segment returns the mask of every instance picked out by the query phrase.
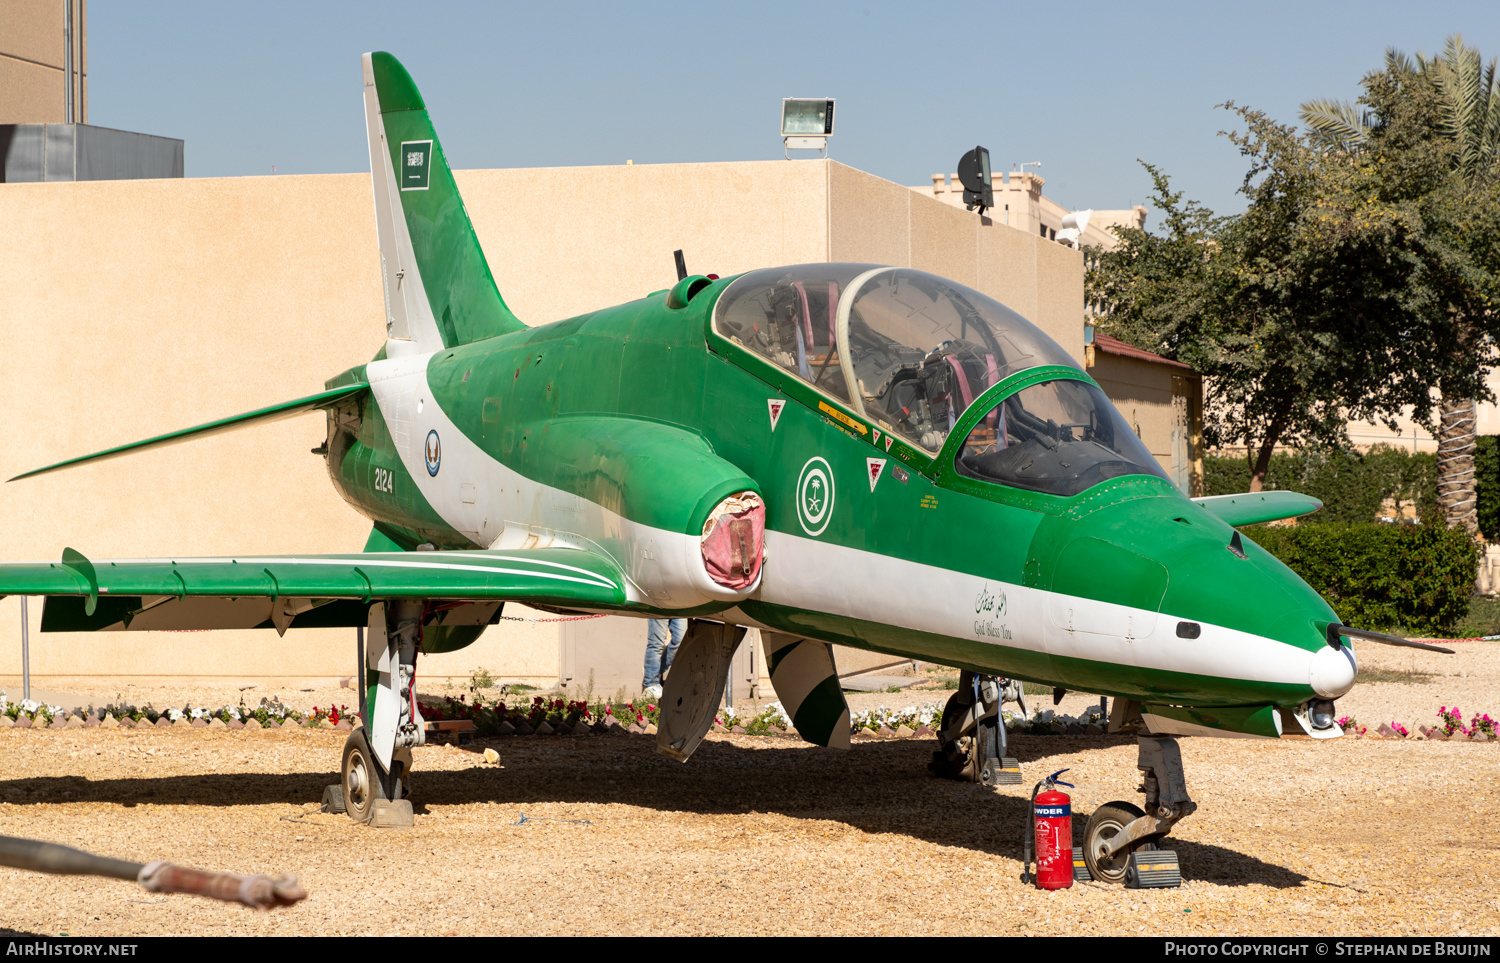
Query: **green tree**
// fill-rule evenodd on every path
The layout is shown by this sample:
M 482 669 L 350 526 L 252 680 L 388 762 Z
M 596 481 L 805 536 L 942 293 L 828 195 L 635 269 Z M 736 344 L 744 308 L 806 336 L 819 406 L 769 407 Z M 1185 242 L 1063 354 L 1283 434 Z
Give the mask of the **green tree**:
M 1244 447 L 1251 464 L 1249 490 L 1261 491 L 1276 447 L 1346 448 L 1349 417 L 1393 422 L 1407 405 L 1430 405 L 1430 376 L 1455 365 L 1456 346 L 1442 341 L 1447 328 L 1407 304 L 1425 267 L 1408 238 L 1416 228 L 1406 212 L 1372 194 L 1368 172 L 1258 111 L 1230 106 L 1246 129 L 1226 135 L 1251 163 L 1240 189 L 1249 204 L 1241 216 L 1222 217 L 1172 191 L 1166 175 L 1148 164 L 1163 230 L 1116 229 L 1121 243 L 1111 252 L 1092 252 L 1086 284 L 1103 332 L 1193 366 L 1209 379 L 1204 441 L 1212 448 Z
M 1408 293 L 1407 313 L 1425 315 L 1425 328 L 1449 327 L 1443 338 L 1459 363 L 1444 365 L 1431 379 L 1439 394 L 1438 502 L 1448 525 L 1475 533 L 1479 530 L 1475 478 L 1476 398 L 1488 397 L 1482 378 L 1494 359 L 1493 339 L 1500 291 L 1500 94 L 1494 60 L 1484 66 L 1479 52 L 1456 35 L 1449 37 L 1441 57 L 1409 57 L 1388 49 L 1384 67 L 1366 76 L 1358 103 L 1317 100 L 1303 104 L 1302 116 L 1318 144 L 1354 170 L 1366 203 L 1401 213 L 1408 225 L 1406 254 L 1423 267 Z M 1431 403 L 1416 405 L 1417 419 L 1430 424 Z

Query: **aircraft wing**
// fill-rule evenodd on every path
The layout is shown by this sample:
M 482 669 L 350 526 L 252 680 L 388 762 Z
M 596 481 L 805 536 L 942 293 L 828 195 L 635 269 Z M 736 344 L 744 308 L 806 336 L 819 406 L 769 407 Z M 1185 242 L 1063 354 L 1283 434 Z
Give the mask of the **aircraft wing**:
M 307 556 L 248 556 L 213 558 L 91 560 L 68 548 L 59 562 L 0 563 L 0 595 L 47 596 L 42 631 L 156 630 L 317 627 L 366 625 L 369 602 L 397 598 L 430 598 L 445 610 L 440 624 L 485 624 L 498 615 L 501 603 L 510 600 L 569 608 L 625 608 L 626 582 L 616 563 L 601 554 L 579 549 L 551 548 L 499 551 L 378 552 Z
M 1324 503 L 1315 498 L 1291 491 L 1264 491 L 1255 493 L 1199 497 L 1192 500 L 1230 525 L 1235 526 L 1254 524 L 1305 515 L 1320 509 Z

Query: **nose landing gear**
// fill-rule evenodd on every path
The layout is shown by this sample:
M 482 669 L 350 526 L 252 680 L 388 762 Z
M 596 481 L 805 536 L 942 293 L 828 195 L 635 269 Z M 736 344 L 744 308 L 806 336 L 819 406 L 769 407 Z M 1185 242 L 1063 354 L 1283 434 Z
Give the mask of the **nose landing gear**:
M 945 706 L 938 733 L 940 745 L 927 767 L 935 776 L 977 783 L 987 786 L 1018 785 L 1022 782 L 1018 760 L 1007 756 L 1006 734 L 1000 712 L 1004 701 L 1018 701 L 1024 706 L 1020 683 L 965 671 L 961 673 L 958 689 Z
M 1128 802 L 1116 801 L 1099 806 L 1088 820 L 1083 849 L 1085 863 L 1093 878 L 1102 882 L 1157 886 L 1176 885 L 1180 879 L 1174 854 L 1166 853 L 1150 857 L 1150 870 L 1142 870 L 1140 854 L 1155 853 L 1159 842 L 1176 823 L 1196 811 L 1196 804 L 1188 797 L 1179 746 L 1174 738 L 1167 736 L 1139 735 L 1138 740 L 1138 767 L 1144 774 L 1141 790 L 1146 796 L 1145 812 Z

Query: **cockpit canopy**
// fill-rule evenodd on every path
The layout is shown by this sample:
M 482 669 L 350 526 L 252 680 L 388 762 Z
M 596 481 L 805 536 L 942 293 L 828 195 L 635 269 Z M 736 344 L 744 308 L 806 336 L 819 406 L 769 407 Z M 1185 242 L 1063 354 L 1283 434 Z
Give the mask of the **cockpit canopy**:
M 731 283 L 717 304 L 714 322 L 717 333 L 767 359 L 927 453 L 937 455 L 960 416 L 984 391 L 1015 372 L 1043 365 L 1079 366 L 1064 349 L 1019 314 L 979 292 L 934 275 L 912 269 L 861 264 L 819 263 L 751 272 Z M 1070 495 L 1114 475 L 1147 473 L 1165 477 L 1160 467 L 1100 392 L 1083 383 L 1063 381 L 1045 390 L 1028 389 L 1008 398 L 971 432 L 955 467 L 961 474 L 1034 490 Z M 1044 458 L 1021 458 L 1021 450 L 1039 447 Z M 1064 458 L 1057 455 L 1059 445 L 1069 446 Z

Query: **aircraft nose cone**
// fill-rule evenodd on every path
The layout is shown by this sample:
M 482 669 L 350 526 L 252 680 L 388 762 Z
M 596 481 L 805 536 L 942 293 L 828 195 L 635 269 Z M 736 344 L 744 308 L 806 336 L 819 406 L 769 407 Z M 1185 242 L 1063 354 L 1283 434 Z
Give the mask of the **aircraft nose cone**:
M 1341 645 L 1338 649 L 1324 645 L 1314 655 L 1311 661 L 1309 676 L 1309 685 L 1319 696 L 1329 699 L 1339 698 L 1352 688 L 1357 670 L 1357 663 L 1350 647 Z

